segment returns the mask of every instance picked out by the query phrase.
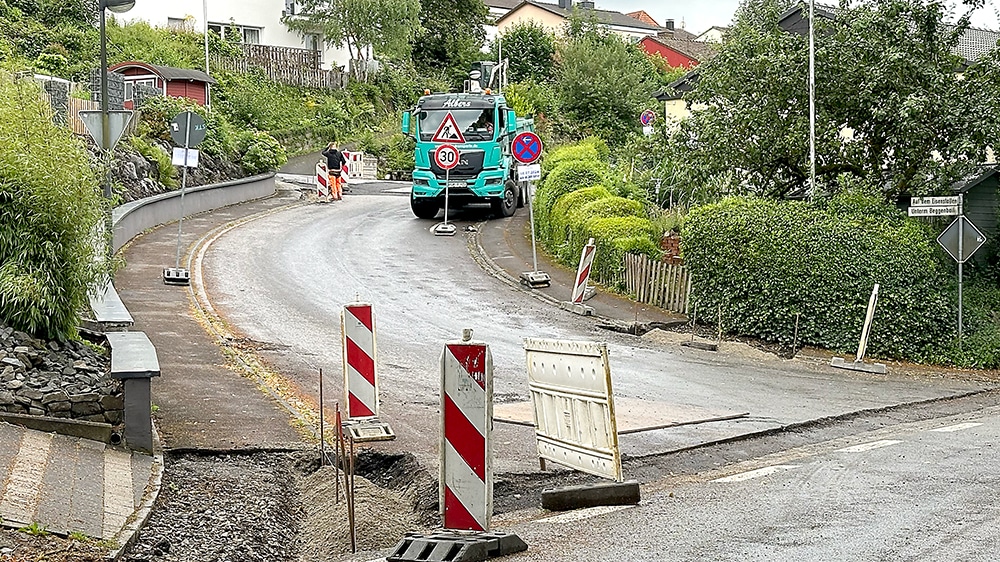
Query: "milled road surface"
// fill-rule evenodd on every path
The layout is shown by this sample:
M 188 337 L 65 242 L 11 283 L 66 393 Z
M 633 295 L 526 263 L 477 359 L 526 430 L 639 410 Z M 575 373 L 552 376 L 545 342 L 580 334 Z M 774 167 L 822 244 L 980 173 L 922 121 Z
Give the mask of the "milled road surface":
M 878 376 L 835 370 L 818 361 L 782 360 L 774 357 L 717 355 L 685 348 L 653 337 L 640 338 L 599 330 L 594 321 L 561 311 L 491 277 L 470 258 L 464 228 L 480 223 L 488 213 L 468 210 L 457 217 L 458 236 L 437 238 L 428 231 L 434 222 L 414 219 L 399 184 L 357 184 L 341 203 L 309 205 L 266 216 L 230 231 L 208 248 L 204 268 L 208 293 L 215 307 L 237 331 L 262 344 L 262 355 L 307 395 L 316 395 L 318 369 L 325 370 L 328 396 L 338 396 L 341 362 L 339 318 L 342 305 L 359 298 L 375 305 L 383 415 L 400 437 L 385 448 L 411 451 L 428 467 L 436 466 L 439 359 L 444 342 L 457 339 L 463 328 L 474 328 L 475 338 L 490 344 L 495 366 L 496 402 L 528 400 L 522 342 L 525 336 L 605 341 L 609 343 L 616 395 L 690 405 L 721 411 L 750 411 L 750 418 L 623 436 L 622 445 L 626 455 L 642 456 L 803 421 L 976 390 L 985 384 L 937 377 Z M 498 473 L 537 471 L 531 428 L 496 424 L 494 466 Z M 486 222 L 484 228 L 503 228 L 511 219 Z

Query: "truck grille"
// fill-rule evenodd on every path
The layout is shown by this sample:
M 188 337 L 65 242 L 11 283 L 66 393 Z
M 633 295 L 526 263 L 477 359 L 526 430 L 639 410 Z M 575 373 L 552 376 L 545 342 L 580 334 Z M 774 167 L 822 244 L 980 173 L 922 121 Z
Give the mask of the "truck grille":
M 483 170 L 484 151 L 480 150 L 462 150 L 460 156 L 460 162 L 456 167 L 450 170 L 449 178 L 454 179 L 466 179 L 475 177 Z M 435 164 L 432 151 L 430 155 L 431 168 L 437 178 L 444 179 L 447 172 Z

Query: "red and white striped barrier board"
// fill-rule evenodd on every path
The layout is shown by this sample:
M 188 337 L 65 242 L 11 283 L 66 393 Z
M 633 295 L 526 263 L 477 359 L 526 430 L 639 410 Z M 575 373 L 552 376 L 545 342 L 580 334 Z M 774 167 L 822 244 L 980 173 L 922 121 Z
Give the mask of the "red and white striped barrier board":
M 442 437 L 440 471 L 440 503 L 444 529 L 455 530 L 488 531 L 492 512 L 492 461 L 491 435 L 493 366 L 489 347 L 483 343 L 471 342 L 471 329 L 463 342 L 446 343 L 441 359 L 442 379 L 441 407 L 442 419 Z
M 316 175 L 317 195 L 320 197 L 328 197 L 330 193 L 329 190 L 329 183 L 327 169 L 325 163 L 319 162 L 316 167 Z
M 588 243 L 583 249 L 574 287 L 572 295 L 571 302 L 575 304 L 582 304 L 584 299 L 585 292 L 596 250 L 594 239 L 590 238 Z
M 342 324 L 345 401 L 347 405 L 347 419 L 352 420 L 375 418 L 379 416 L 378 383 L 376 359 L 375 319 L 371 303 L 352 303 L 344 306 L 342 314 Z

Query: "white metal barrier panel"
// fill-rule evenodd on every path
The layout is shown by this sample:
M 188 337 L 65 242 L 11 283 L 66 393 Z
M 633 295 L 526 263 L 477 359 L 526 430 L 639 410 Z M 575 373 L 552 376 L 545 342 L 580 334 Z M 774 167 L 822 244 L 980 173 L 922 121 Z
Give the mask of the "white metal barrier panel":
M 533 403 L 538 453 L 541 458 L 588 473 L 619 481 L 623 481 L 607 345 L 602 343 L 533 339 L 528 338 L 525 342 L 529 387 Z
M 492 449 L 491 444 L 493 364 L 487 344 L 471 341 L 471 330 L 466 330 L 463 342 L 446 343 L 441 360 L 442 386 L 441 401 L 442 431 L 439 498 L 442 514 L 443 528 L 453 530 L 488 531 L 492 512 Z
M 374 418 L 379 416 L 378 383 L 376 353 L 375 320 L 371 303 L 352 303 L 344 306 L 342 314 L 342 331 L 345 401 L 347 405 L 347 420 Z
M 317 195 L 320 197 L 328 197 L 330 193 L 329 190 L 329 184 L 326 163 L 319 162 L 316 167 L 316 177 Z

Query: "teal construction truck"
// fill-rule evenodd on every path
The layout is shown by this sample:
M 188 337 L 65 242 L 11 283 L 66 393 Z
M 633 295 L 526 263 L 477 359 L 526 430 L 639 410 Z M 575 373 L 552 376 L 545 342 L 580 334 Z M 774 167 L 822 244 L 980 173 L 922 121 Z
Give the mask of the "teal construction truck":
M 415 108 L 402 114 L 402 131 L 416 139 L 415 159 L 410 196 L 411 211 L 419 218 L 433 219 L 444 206 L 447 177 L 449 207 L 478 203 L 489 203 L 496 214 L 509 218 L 524 204 L 516 173 L 516 163 L 511 153 L 511 144 L 518 133 L 533 130 L 533 120 L 516 117 L 503 95 L 484 87 L 490 80 L 478 81 L 479 75 L 474 71 L 464 93 L 427 94 L 419 99 Z M 456 166 L 446 172 L 434 160 L 434 152 L 444 142 L 434 139 L 443 133 L 451 136 L 451 142 L 459 151 L 459 160 Z

